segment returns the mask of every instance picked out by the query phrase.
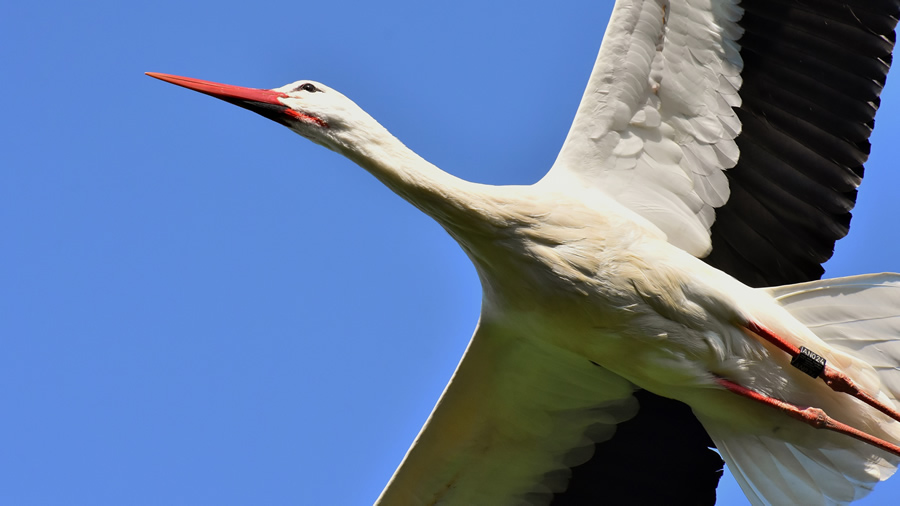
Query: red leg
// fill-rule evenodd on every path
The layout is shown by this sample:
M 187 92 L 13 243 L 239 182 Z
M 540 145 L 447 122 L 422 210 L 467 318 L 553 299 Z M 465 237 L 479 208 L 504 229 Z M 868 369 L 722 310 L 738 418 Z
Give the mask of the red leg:
M 847 435 L 900 457 L 900 447 L 868 434 L 831 418 L 821 409 L 809 407 L 802 409 L 792 404 L 760 394 L 723 378 L 716 378 L 717 382 L 730 391 L 753 400 L 773 407 L 815 428 L 829 430 Z
M 876 399 L 869 394 L 861 390 L 849 377 L 829 366 L 823 364 L 823 369 L 820 375 L 827 385 L 834 391 L 849 394 L 897 421 L 900 421 L 900 412 Z M 752 321 L 747 323 L 746 328 L 756 335 L 764 339 L 787 353 L 793 358 L 797 357 L 802 352 L 797 347 L 783 339 L 764 326 Z

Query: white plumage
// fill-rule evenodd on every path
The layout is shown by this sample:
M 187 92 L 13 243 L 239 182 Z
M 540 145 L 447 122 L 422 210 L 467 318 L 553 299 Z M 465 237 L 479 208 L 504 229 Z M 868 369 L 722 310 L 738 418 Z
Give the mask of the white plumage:
M 732 107 L 739 106 L 742 62 L 734 41 L 743 33 L 737 24 L 741 11 L 736 2 L 669 2 L 661 1 L 617 2 L 575 121 L 553 168 L 539 184 L 568 191 L 583 187 L 606 193 L 661 228 L 673 244 L 701 257 L 711 249 L 709 230 L 714 220 L 714 208 L 724 205 L 730 192 L 723 171 L 733 167 L 739 156 L 734 140 L 742 127 Z
M 771 6 L 764 1 L 698 0 L 618 0 L 579 110 L 558 158 L 546 177 L 533 186 L 492 187 L 465 182 L 436 168 L 411 151 L 349 99 L 319 82 L 300 81 L 272 90 L 247 89 L 160 74 L 152 76 L 206 93 L 255 111 L 353 160 L 438 222 L 458 241 L 476 266 L 484 291 L 481 320 L 463 359 L 432 414 L 380 498 L 379 504 L 544 504 L 567 488 L 569 469 L 591 457 L 595 443 L 611 438 L 617 425 L 633 417 L 640 407 L 632 394 L 638 388 L 687 403 L 709 433 L 753 504 L 844 504 L 861 497 L 894 472 L 900 458 L 844 435 L 816 430 L 776 410 L 722 388 L 719 378 L 796 405 L 820 407 L 837 419 L 886 441 L 900 442 L 900 424 L 791 367 L 786 354 L 747 331 L 759 324 L 792 344 L 813 350 L 887 405 L 897 406 L 900 354 L 894 338 L 900 328 L 900 275 L 871 275 L 762 289 L 752 288 L 700 259 L 717 250 L 715 228 L 736 190 L 747 196 L 753 185 L 733 184 L 727 173 L 756 153 L 740 148 L 745 118 L 778 126 L 781 110 L 755 116 L 743 98 L 759 91 L 744 88 L 746 7 L 765 20 Z M 813 125 L 802 111 L 786 114 L 785 124 L 800 124 L 804 138 L 779 153 L 754 123 L 758 149 L 807 174 L 803 159 L 842 160 L 851 189 L 858 181 L 852 149 L 827 154 L 819 130 L 830 132 L 828 125 Z M 840 225 L 848 208 L 822 218 L 817 210 L 798 217 L 764 202 L 774 196 L 761 194 L 759 208 L 781 220 Z M 837 184 L 820 201 L 799 192 L 807 207 L 852 207 L 852 197 Z M 788 9 L 787 26 L 819 26 L 819 17 L 800 3 Z M 871 22 L 890 32 L 896 23 L 897 2 L 886 2 Z M 773 239 L 751 236 L 748 243 L 728 242 L 737 257 L 753 257 L 754 242 Z M 857 27 L 862 49 L 879 36 Z M 866 26 L 867 13 L 839 22 Z M 736 267 L 728 272 L 743 278 L 747 271 Z M 796 260 L 785 245 L 785 263 Z

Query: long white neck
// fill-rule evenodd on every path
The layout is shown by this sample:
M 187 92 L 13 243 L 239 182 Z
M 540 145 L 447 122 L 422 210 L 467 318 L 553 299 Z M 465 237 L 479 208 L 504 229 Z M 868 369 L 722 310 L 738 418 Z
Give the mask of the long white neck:
M 469 227 L 467 223 L 480 221 L 477 215 L 481 209 L 478 203 L 480 195 L 484 190 L 485 186 L 465 181 L 443 171 L 425 160 L 407 147 L 371 117 L 365 114 L 353 128 L 347 129 L 332 138 L 330 148 L 344 155 L 368 171 L 396 193 L 436 220 L 452 233 Z M 478 223 L 470 223 L 476 227 Z

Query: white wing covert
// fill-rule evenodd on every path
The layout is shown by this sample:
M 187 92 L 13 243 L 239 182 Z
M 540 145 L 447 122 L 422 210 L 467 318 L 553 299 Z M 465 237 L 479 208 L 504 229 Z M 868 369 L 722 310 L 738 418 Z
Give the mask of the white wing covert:
M 569 480 L 569 468 L 588 460 L 594 450 L 594 443 L 611 438 L 618 423 L 633 417 L 638 408 L 631 383 L 575 354 L 548 344 L 515 336 L 499 325 L 486 324 L 482 319 L 456 371 L 425 425 L 376 503 L 381 506 L 423 504 L 450 504 L 533 505 L 548 504 L 555 493 L 564 490 Z
M 621 0 L 617 1 L 587 87 L 572 126 L 552 170 L 538 183 L 571 193 L 580 191 L 588 204 L 593 192 L 602 192 L 651 222 L 667 235 L 669 242 L 697 256 L 705 256 L 711 249 L 709 230 L 714 220 L 714 208 L 724 205 L 730 193 L 724 171 L 736 165 L 739 153 L 735 140 L 742 126 L 732 107 L 739 107 L 742 61 L 736 41 L 743 32 L 737 22 L 743 13 L 736 0 L 688 0 L 671 3 L 665 0 Z

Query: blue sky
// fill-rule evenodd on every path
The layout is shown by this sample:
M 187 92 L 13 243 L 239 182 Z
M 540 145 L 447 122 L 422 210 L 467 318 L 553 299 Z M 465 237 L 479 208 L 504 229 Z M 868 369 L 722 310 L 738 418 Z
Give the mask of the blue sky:
M 14 505 L 368 504 L 375 499 L 425 419 L 459 359 L 478 317 L 480 290 L 474 270 L 458 247 L 439 227 L 350 162 L 242 109 L 144 76 L 145 71 L 167 72 L 262 89 L 304 78 L 319 80 L 346 93 L 426 159 L 462 178 L 490 184 L 532 183 L 550 166 L 565 135 L 595 57 L 611 6 L 609 1 L 571 2 L 548 9 L 546 2 L 454 2 L 445 7 L 410 1 L 255 4 L 231 2 L 51 2 L 11 2 L 0 17 L 0 94 L 5 100 L 0 135 L 0 407 L 0 503 Z M 894 76 L 885 93 L 852 229 L 827 267 L 831 276 L 900 269 L 897 227 L 900 143 L 900 77 Z M 900 477 L 880 487 L 864 504 L 894 504 L 900 489 Z M 746 504 L 733 481 L 720 487 L 720 504 Z

